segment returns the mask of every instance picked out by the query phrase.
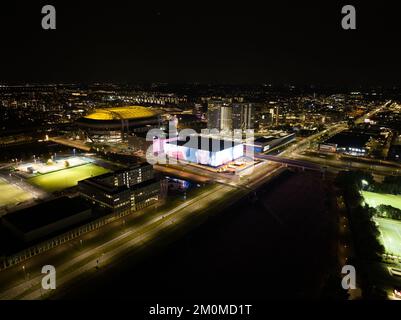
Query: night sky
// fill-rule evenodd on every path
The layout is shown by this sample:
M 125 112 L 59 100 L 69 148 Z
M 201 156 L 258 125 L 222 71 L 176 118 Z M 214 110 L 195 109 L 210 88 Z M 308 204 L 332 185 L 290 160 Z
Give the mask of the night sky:
M 399 11 L 394 3 L 388 4 L 384 1 L 359 4 L 355 2 L 317 1 L 281 1 L 274 5 L 267 1 L 218 1 L 186 1 L 140 2 L 135 0 L 125 1 L 117 0 L 104 2 L 88 0 L 54 1 L 38 1 L 33 0 L 1 5 L 0 83 L 51 82 L 83 82 L 106 81 L 133 83 L 149 82 L 245 83 L 344 84 L 396 86 L 401 85 L 400 32 Z M 41 30 L 41 7 L 46 4 L 55 5 L 57 12 L 57 31 Z M 357 10 L 357 30 L 344 31 L 341 27 L 341 7 L 347 4 L 354 4 Z

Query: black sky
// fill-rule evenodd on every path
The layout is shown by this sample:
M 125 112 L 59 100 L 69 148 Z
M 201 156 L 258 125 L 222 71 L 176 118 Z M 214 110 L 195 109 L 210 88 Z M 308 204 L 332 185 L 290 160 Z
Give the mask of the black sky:
M 0 59 L 0 82 L 78 82 L 111 81 L 135 83 L 140 82 L 169 82 L 260 83 L 264 82 L 283 83 L 321 84 L 401 85 L 400 32 L 399 11 L 395 4 L 385 1 L 366 3 L 327 1 L 240 1 L 181 1 L 147 2 L 117 0 L 104 2 L 90 0 L 52 1 L 40 1 L 32 0 L 1 4 L 0 23 L 1 38 Z M 41 29 L 41 6 L 52 3 L 57 9 L 57 31 L 46 31 Z M 354 4 L 357 10 L 357 31 L 344 31 L 341 27 L 341 7 L 347 4 Z

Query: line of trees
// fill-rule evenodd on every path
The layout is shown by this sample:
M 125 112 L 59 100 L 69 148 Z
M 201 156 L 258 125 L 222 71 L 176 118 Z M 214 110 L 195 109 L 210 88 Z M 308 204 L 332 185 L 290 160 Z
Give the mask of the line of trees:
M 358 172 L 354 172 L 352 173 L 348 173 L 348 178 L 338 178 L 341 179 L 348 179 L 348 183 L 355 183 L 358 190 L 365 189 L 372 192 L 397 195 L 401 195 L 401 176 L 386 176 L 382 183 L 375 182 L 372 175 L 368 173 Z M 401 210 L 397 208 L 387 205 L 382 204 L 375 208 L 375 216 L 397 220 L 401 220 Z
M 397 220 L 401 220 L 401 210 L 397 208 L 395 208 L 389 205 L 383 205 L 383 204 L 376 207 L 376 216 L 386 218 Z
M 401 194 L 401 176 L 386 176 L 383 181 L 382 183 L 377 183 L 373 182 L 369 187 L 369 191 L 380 193 L 399 195 Z
M 362 172 L 341 172 L 337 177 L 336 184 L 341 190 L 343 194 L 349 217 L 350 227 L 353 239 L 356 254 L 355 259 L 352 263 L 358 270 L 361 281 L 361 286 L 363 298 L 369 300 L 386 300 L 386 293 L 381 287 L 377 286 L 376 280 L 371 274 L 371 260 L 378 261 L 385 250 L 379 240 L 379 231 L 373 220 L 373 216 L 377 214 L 377 210 L 364 204 L 363 198 L 360 193 L 361 188 L 366 186 L 367 181 L 369 185 L 373 182 L 373 178 L 370 174 Z
M 364 205 L 364 202 L 360 192 L 363 186 L 363 181 L 369 182 L 369 186 L 373 181 L 373 177 L 368 173 L 355 171 L 355 172 L 340 172 L 336 181 L 336 185 L 342 190 L 349 215 L 350 225 L 354 240 L 356 252 L 359 257 L 366 259 L 372 259 L 377 260 L 385 252 L 384 248 L 378 239 L 380 233 L 375 223 L 374 223 L 373 218 L 377 213 L 376 209 L 372 208 L 367 205 Z

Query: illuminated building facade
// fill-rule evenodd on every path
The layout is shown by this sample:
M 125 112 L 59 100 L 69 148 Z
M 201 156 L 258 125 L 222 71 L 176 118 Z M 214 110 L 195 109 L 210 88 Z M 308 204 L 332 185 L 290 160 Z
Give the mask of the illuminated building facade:
M 77 120 L 76 123 L 77 127 L 82 131 L 87 139 L 93 142 L 116 142 L 125 141 L 130 134 L 140 133 L 144 133 L 153 128 L 156 128 L 160 126 L 160 120 L 158 114 L 149 108 L 138 106 L 131 106 L 127 107 L 121 107 L 98 109 L 86 116 Z
M 253 104 L 249 103 L 229 103 L 218 101 L 210 101 L 208 104 L 208 129 L 216 129 L 220 131 L 244 130 L 253 129 L 254 127 L 254 109 Z
M 208 129 L 216 129 L 220 131 L 225 130 L 231 130 L 232 122 L 232 114 L 230 105 L 228 103 L 220 101 L 209 101 L 208 106 Z
M 159 201 L 165 197 L 167 191 L 165 179 L 161 179 L 154 177 L 152 165 L 145 164 L 123 170 L 113 173 L 109 173 L 97 177 L 84 180 L 78 183 L 79 190 L 82 196 L 92 202 L 101 206 L 109 209 L 114 212 L 130 212 L 142 209 Z
M 254 108 L 252 104 L 248 103 L 235 103 L 233 104 L 232 105 L 232 129 L 237 130 L 245 130 L 254 129 Z
M 244 149 L 243 144 L 232 140 L 224 140 L 198 136 L 191 136 L 189 139 L 172 141 L 165 144 L 164 149 L 169 158 L 205 165 L 213 167 L 217 167 L 237 159 L 244 155 Z

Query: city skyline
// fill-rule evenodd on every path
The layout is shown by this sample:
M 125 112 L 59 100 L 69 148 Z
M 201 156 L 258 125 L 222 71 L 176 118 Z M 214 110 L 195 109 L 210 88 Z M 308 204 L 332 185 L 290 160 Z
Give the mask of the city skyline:
M 0 19 L 0 300 L 123 300 L 143 317 L 172 316 L 178 318 L 267 315 L 266 305 L 280 301 L 285 303 L 315 301 L 328 302 L 401 300 L 401 69 L 398 10 L 386 1 L 370 4 L 313 1 L 269 3 L 218 1 L 185 2 L 62 1 L 1 4 Z

